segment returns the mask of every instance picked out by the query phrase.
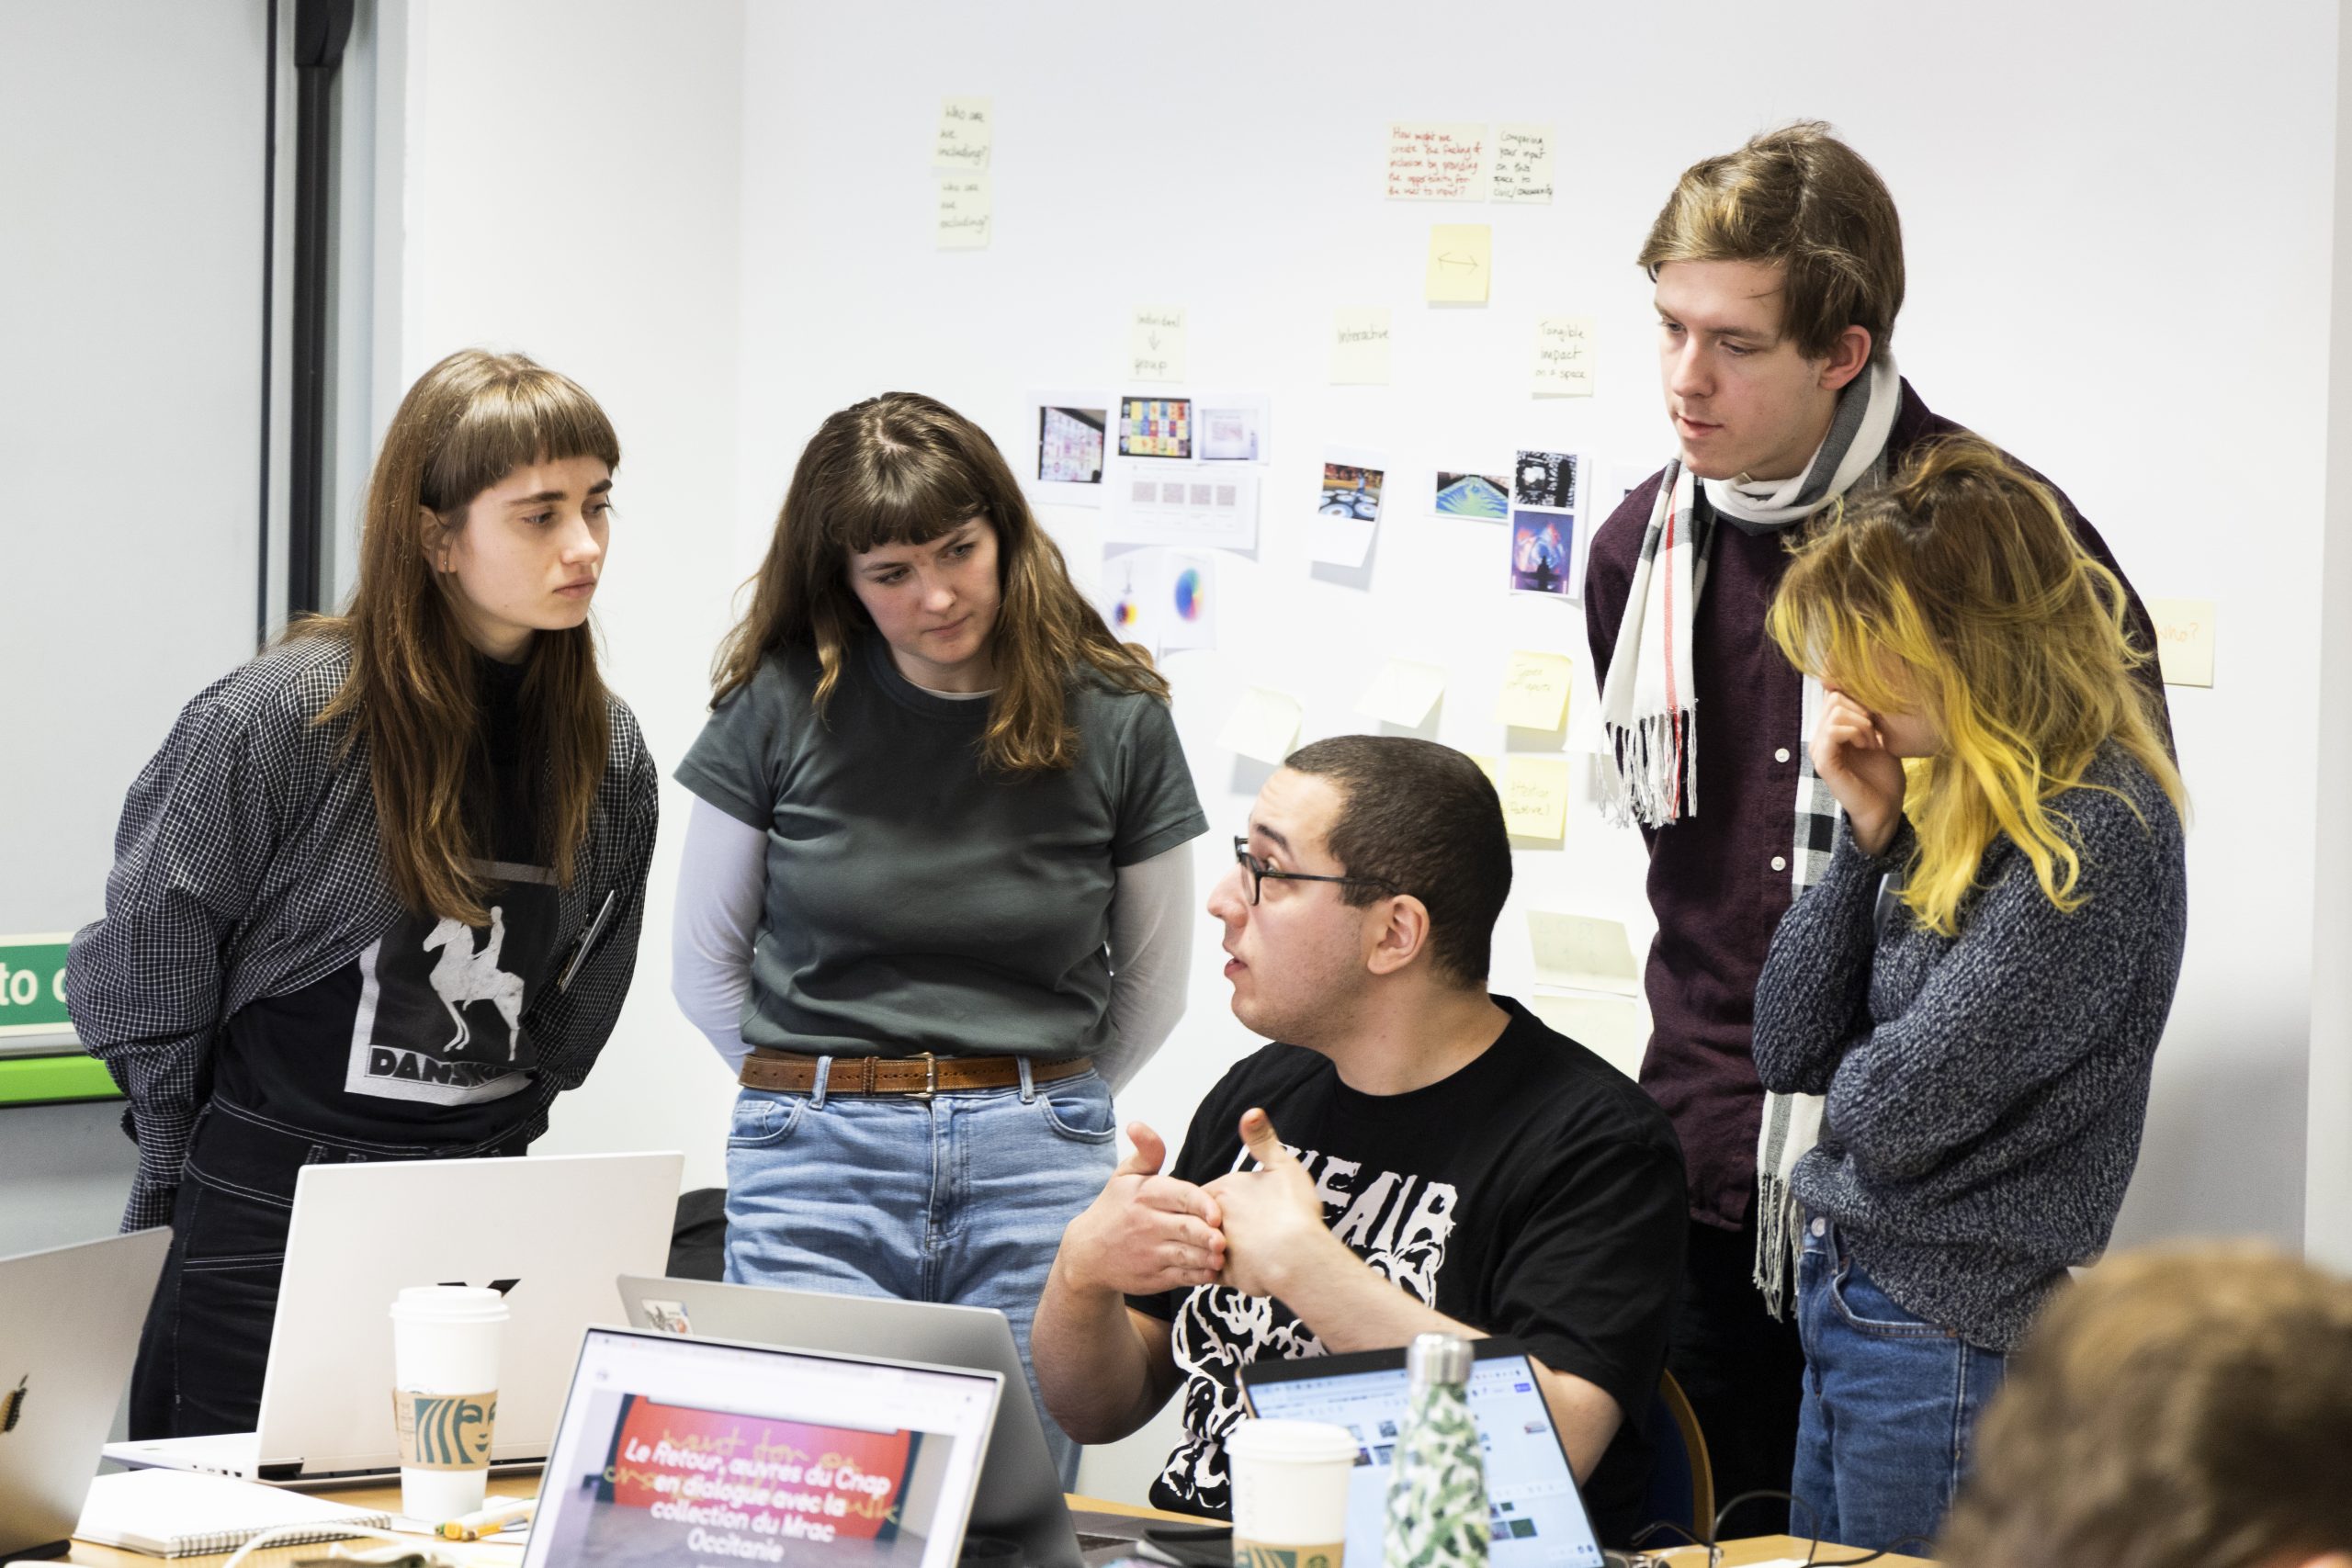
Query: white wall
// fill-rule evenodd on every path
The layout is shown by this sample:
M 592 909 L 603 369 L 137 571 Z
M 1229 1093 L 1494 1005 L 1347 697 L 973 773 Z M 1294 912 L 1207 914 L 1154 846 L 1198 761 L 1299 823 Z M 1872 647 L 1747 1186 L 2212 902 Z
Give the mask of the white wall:
M 1221 649 L 1170 658 L 1178 718 L 1215 830 L 1198 851 L 1204 883 L 1263 771 L 1212 745 L 1237 690 L 1265 682 L 1306 699 L 1306 738 L 1361 728 L 1352 702 L 1382 656 L 1443 662 L 1453 679 L 1433 734 L 1475 751 L 1502 747 L 1488 707 L 1510 648 L 1584 648 L 1576 612 L 1502 595 L 1500 531 L 1428 519 L 1412 499 L 1430 469 L 1537 444 L 1583 446 L 1609 467 L 1663 457 L 1644 285 L 1628 259 L 1680 167 L 1797 115 L 1829 118 L 1881 167 L 1905 215 L 1912 288 L 1894 347 L 1925 398 L 2051 473 L 2103 531 L 2142 592 L 2218 601 L 2217 687 L 2171 694 L 2194 802 L 2190 947 L 2121 1239 L 2232 1231 L 2312 1238 L 2351 1258 L 2352 1165 L 2335 1158 L 2352 1073 L 2352 1000 L 2313 989 L 2314 950 L 2335 974 L 2352 911 L 2318 881 L 2310 847 L 2352 770 L 2329 722 L 2352 668 L 2342 633 L 2323 643 L 2321 585 L 2352 570 L 2323 549 L 2329 415 L 2338 13 L 2324 0 L 2234 7 L 1989 3 L 1961 17 L 1855 5 L 1495 6 L 1430 16 L 1386 0 L 1345 9 L 1205 5 L 1171 24 L 1135 7 L 553 5 L 546 0 L 412 0 L 401 361 L 407 376 L 462 342 L 521 345 L 581 378 L 612 408 L 627 450 L 613 576 L 601 604 L 616 684 L 634 702 L 666 772 L 699 726 L 705 663 L 808 433 L 831 409 L 893 386 L 936 393 L 1019 447 L 1027 386 L 1114 381 L 1131 305 L 1187 306 L 1193 384 L 1272 393 L 1275 431 L 1260 551 L 1224 572 Z M 604 1067 L 558 1116 L 557 1147 L 684 1146 L 693 1180 L 716 1180 L 728 1089 L 666 997 L 666 923 L 683 800 L 673 787 L 638 987 Z M 1374 185 L 1383 125 L 1393 118 L 1553 122 L 1561 131 L 1560 202 L 1519 209 L 1384 204 Z M 1639 846 L 1578 804 L 1565 849 L 1520 854 L 1521 893 L 1498 944 L 1498 987 L 1530 982 L 1521 909 L 1541 901 L 1619 914 L 1645 935 Z M 1396 491 L 1367 581 L 1311 573 L 1300 536 L 1324 442 L 1385 446 Z M 941 96 L 994 96 L 996 241 L 983 253 L 933 251 L 927 150 Z M 1190 1016 L 1125 1104 L 1176 1135 L 1207 1081 L 1250 1043 L 1230 1020 L 1205 918 Z M 1440 220 L 1494 223 L 1496 292 L 1483 310 L 1420 304 L 1426 225 Z M 1537 313 L 1600 317 L 1600 395 L 1540 404 L 1522 394 Z M 1327 387 L 1323 344 L 1335 306 L 1385 303 L 1396 312 L 1393 387 Z M 1100 554 L 1088 513 L 1048 514 L 1082 574 Z M 2341 876 L 2352 850 L 2331 820 L 2320 850 Z
M 701 726 L 708 653 L 725 626 L 733 530 L 741 12 L 740 5 L 649 6 L 617 0 L 409 0 L 400 362 L 403 386 L 445 354 L 468 344 L 521 350 L 576 378 L 604 403 L 622 440 L 610 558 L 598 604 L 609 682 L 630 701 L 665 777 L 660 838 L 636 984 L 607 1052 L 585 1087 L 560 1102 L 545 1152 L 677 1146 L 685 1152 L 688 1186 L 722 1185 L 729 1083 L 720 1064 L 678 1016 L 669 998 L 667 934 L 685 796 L 666 776 Z

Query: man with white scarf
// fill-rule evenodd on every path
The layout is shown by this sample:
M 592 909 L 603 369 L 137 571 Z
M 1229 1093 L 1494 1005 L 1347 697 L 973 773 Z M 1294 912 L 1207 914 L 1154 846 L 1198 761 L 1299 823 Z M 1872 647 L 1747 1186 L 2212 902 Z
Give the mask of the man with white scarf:
M 1640 826 L 1652 853 L 1647 889 L 1659 927 L 1645 976 L 1655 1027 L 1640 1078 L 1676 1124 L 1690 1176 L 1688 1282 L 1668 1363 L 1694 1406 L 1711 1450 L 1718 1497 L 1789 1486 L 1804 1362 L 1787 1299 L 1796 1222 L 1786 1180 L 1819 1131 L 1818 1100 L 1765 1094 L 1750 1056 L 1754 987 L 1778 919 L 1827 863 L 1837 807 L 1806 757 L 1820 692 L 1781 657 L 1764 628 L 1792 533 L 1844 494 L 1891 471 L 1915 446 L 1962 428 L 1930 412 L 1895 367 L 1888 344 L 1905 289 L 1899 217 L 1871 166 L 1818 123 L 1795 123 L 1685 171 L 1636 259 L 1656 284 L 1662 389 L 1678 451 L 1663 470 L 1629 493 L 1592 540 L 1584 607 L 1606 728 L 1617 760 L 1613 815 Z M 2058 499 L 2086 547 L 2121 577 L 2109 548 L 2061 493 Z M 2134 639 L 2153 650 L 2154 626 L 2125 581 Z M 1736 1534 L 1780 1528 L 1773 1507 L 1739 1514 Z M 2143 677 L 2162 691 L 2152 659 Z

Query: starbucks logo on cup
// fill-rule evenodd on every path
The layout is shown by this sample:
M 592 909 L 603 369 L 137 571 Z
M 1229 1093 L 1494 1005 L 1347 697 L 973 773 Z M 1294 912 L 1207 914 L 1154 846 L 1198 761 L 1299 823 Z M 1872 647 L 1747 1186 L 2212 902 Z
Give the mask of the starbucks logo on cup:
M 489 1464 L 496 1411 L 497 1393 L 453 1394 L 396 1391 L 392 1396 L 401 1467 L 408 1469 L 458 1471 L 479 1469 Z

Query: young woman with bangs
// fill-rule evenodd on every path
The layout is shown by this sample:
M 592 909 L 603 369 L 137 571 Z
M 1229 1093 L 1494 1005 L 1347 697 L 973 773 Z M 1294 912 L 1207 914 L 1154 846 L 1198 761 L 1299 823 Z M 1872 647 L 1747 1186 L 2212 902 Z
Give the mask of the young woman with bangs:
M 124 1228 L 170 1224 L 175 1234 L 139 1354 L 129 1428 L 136 1439 L 250 1430 L 254 1427 L 297 1173 L 308 1163 L 519 1155 L 545 1127 L 554 1097 L 582 1081 L 609 1033 L 630 980 L 655 830 L 657 777 L 631 713 L 601 681 L 588 611 L 605 561 L 617 441 L 603 411 L 579 386 L 520 355 L 462 351 L 434 366 L 408 392 L 387 432 L 364 504 L 358 576 L 345 614 L 298 623 L 277 645 L 195 696 L 127 798 L 102 919 L 76 936 L 68 970 L 69 1009 L 83 1041 L 125 1090 L 139 1160 Z
M 2153 654 L 2128 642 L 2121 585 L 2073 538 L 2048 488 L 1973 437 L 1928 447 L 1882 491 L 1851 500 L 1799 546 L 1769 615 L 1773 638 L 1826 693 L 1811 757 L 1844 812 L 1828 871 L 1779 925 L 1756 997 L 1755 1061 L 1767 1089 L 1823 1098 L 1818 1141 L 1796 1166 L 1792 1187 L 1804 1210 L 1795 1302 L 1806 1359 L 1791 1528 L 1872 1550 L 1932 1537 L 1954 1493 L 1975 1417 L 2039 1307 L 2106 1245 L 2139 1150 L 2154 1051 L 2174 994 L 2185 934 L 2184 793 L 2154 700 L 2132 671 Z
M 712 716 L 676 774 L 694 795 L 676 914 L 673 976 L 680 1004 L 740 1078 L 729 1157 L 727 1278 L 741 1282 L 989 1306 L 1006 1312 L 1026 1360 L 1030 1321 L 1064 1225 L 1097 1194 L 1114 1167 L 1112 1095 L 1162 1043 L 1182 1011 L 1193 914 L 1189 842 L 1207 829 L 1157 672 L 1112 634 L 1074 586 L 996 446 L 972 423 L 928 397 L 892 392 L 827 418 L 798 460 L 747 614 L 718 651 Z M 1069 1480 L 1077 1453 L 1048 1419 L 1046 1431 Z

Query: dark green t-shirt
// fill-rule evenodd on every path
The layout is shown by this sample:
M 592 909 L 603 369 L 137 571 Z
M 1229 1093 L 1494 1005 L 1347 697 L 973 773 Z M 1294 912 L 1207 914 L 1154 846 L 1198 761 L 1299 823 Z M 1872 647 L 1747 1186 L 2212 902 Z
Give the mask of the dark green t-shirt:
M 883 638 L 868 635 L 853 647 L 822 719 L 813 710 L 818 661 L 808 649 L 769 655 L 753 679 L 719 704 L 675 775 L 695 795 L 768 835 L 766 891 L 741 1032 L 749 1045 L 832 1055 L 1017 1055 L 1054 1060 L 1091 1054 L 1107 1043 L 1110 976 L 1106 945 L 1115 869 L 1153 857 L 1207 829 L 1167 705 L 1148 694 L 1115 691 L 1087 671 L 1073 677 L 1069 713 L 1081 739 L 1078 761 L 1068 771 L 1013 778 L 982 771 L 978 745 L 989 702 L 943 697 L 913 686 L 895 669 Z

